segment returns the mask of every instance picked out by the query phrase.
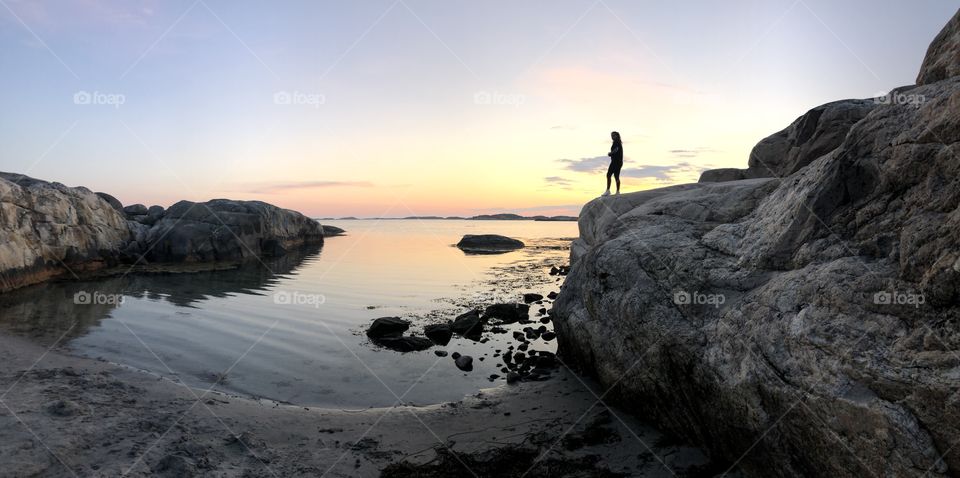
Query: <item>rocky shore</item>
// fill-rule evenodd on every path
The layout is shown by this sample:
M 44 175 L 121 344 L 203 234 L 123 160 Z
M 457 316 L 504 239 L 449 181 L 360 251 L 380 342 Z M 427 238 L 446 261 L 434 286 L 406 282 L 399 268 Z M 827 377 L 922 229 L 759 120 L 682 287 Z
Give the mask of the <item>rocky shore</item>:
M 166 209 L 159 206 L 148 207 L 138 204 L 124 207 L 116 198 L 104 193 L 95 193 L 84 187 L 70 187 L 17 174 L 0 172 L 0 293 L 57 278 L 76 278 L 87 273 L 119 265 L 216 263 L 251 260 L 285 254 L 289 250 L 323 244 L 324 230 L 319 223 L 299 213 L 261 202 L 218 199 L 202 203 L 181 201 Z
M 0 476 L 131 477 L 255 476 L 326 477 L 516 476 L 542 477 L 575 476 L 619 477 L 630 476 L 710 476 L 718 470 L 698 449 L 676 444 L 656 430 L 596 405 L 596 396 L 585 386 L 556 387 L 556 382 L 536 382 L 483 391 L 459 401 L 421 407 L 403 406 L 350 410 L 306 408 L 230 396 L 104 362 L 70 356 L 23 339 L 0 335 L 0 386 L 5 392 L 0 400 L 0 448 L 3 465 Z M 580 380 L 567 373 L 557 380 Z
M 665 430 L 708 449 L 715 459 L 737 464 L 750 476 L 957 476 L 960 467 L 960 173 L 960 11 L 932 42 L 915 85 L 899 87 L 883 98 L 838 101 L 812 109 L 783 130 L 761 141 L 751 153 L 748 169 L 707 171 L 698 183 L 593 200 L 582 211 L 569 275 L 553 310 L 562 356 L 592 374 L 619 404 Z

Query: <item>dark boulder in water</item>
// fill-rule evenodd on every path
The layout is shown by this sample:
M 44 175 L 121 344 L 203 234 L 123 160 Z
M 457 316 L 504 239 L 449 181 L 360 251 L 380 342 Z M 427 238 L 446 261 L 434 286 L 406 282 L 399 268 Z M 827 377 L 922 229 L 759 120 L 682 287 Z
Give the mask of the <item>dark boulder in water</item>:
M 424 334 L 435 343 L 439 345 L 447 345 L 452 337 L 453 331 L 450 324 L 432 324 L 434 325 L 429 325 L 424 328 Z
M 485 235 L 466 235 L 458 242 L 457 247 L 465 252 L 481 254 L 486 253 L 498 253 L 511 251 L 525 247 L 525 245 L 522 241 L 499 235 L 487 234 Z
M 538 301 L 543 299 L 543 296 L 541 294 L 533 293 L 526 293 L 523 297 L 523 301 L 528 304 Z
M 496 304 L 486 307 L 482 319 L 487 320 L 494 318 L 499 320 L 503 323 L 513 323 L 528 319 L 529 315 L 529 305 L 525 304 L 516 304 L 505 303 L 501 304 Z
M 464 355 L 455 359 L 455 364 L 460 370 L 467 371 L 473 371 L 473 358 L 470 356 Z
M 376 339 L 391 336 L 397 336 L 401 334 L 409 328 L 410 322 L 397 317 L 383 317 L 375 319 L 368 329 L 366 333 L 368 337 Z
M 482 332 L 482 325 L 479 313 L 477 310 L 471 310 L 457 317 L 450 326 L 452 331 L 465 337 L 478 337 Z

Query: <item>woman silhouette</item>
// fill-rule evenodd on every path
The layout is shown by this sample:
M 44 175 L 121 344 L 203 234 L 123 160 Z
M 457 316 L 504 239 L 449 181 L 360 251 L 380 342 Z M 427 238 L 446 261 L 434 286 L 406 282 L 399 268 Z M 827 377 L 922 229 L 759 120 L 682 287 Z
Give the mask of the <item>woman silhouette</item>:
M 610 152 L 608 154 L 611 160 L 606 176 L 607 187 L 602 196 L 610 196 L 611 176 L 615 177 L 616 183 L 616 194 L 620 194 L 620 172 L 623 165 L 623 149 L 620 134 L 615 131 L 611 132 L 612 144 Z

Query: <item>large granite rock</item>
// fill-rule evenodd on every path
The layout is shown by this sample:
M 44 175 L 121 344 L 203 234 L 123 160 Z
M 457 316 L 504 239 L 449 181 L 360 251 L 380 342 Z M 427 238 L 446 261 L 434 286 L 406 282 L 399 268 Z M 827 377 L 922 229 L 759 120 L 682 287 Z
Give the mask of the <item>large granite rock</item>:
M 243 260 L 282 255 L 288 250 L 323 243 L 323 232 L 320 223 L 297 212 L 280 208 L 260 201 L 238 201 L 219 199 L 201 203 L 181 201 L 168 208 L 147 232 L 143 241 L 137 244 L 133 251 L 141 251 L 149 262 L 195 262 Z
M 86 271 L 101 268 L 116 260 L 117 253 L 129 239 L 130 234 L 123 216 L 109 200 L 83 187 L 68 187 L 62 184 L 43 181 L 17 174 L 0 172 L 0 292 L 62 276 L 71 276 Z
M 76 278 L 87 272 L 108 266 L 124 264 L 235 261 L 279 256 L 291 250 L 323 244 L 323 232 L 319 223 L 299 213 L 256 201 L 213 200 L 205 203 L 179 202 L 167 210 L 159 206 L 146 207 L 138 204 L 124 208 L 118 200 L 105 193 L 95 193 L 83 187 L 69 187 L 10 173 L 0 173 L 0 292 L 65 276 Z
M 823 138 L 841 138 L 837 146 L 810 147 L 805 154 L 779 156 L 785 177 L 687 185 L 593 200 L 580 213 L 580 238 L 573 244 L 571 269 L 553 312 L 562 356 L 593 374 L 624 407 L 685 439 L 699 443 L 752 476 L 957 476 L 960 472 L 960 157 L 954 149 L 960 138 L 960 77 L 945 67 L 947 78 L 899 91 L 913 95 L 915 102 L 879 101 L 856 123 L 830 122 L 841 131 L 817 133 Z M 789 151 L 768 143 L 761 150 Z M 956 16 L 946 29 L 956 31 Z
M 933 41 L 929 47 L 919 73 L 916 83 L 922 85 L 933 83 L 954 76 L 960 75 L 960 12 L 959 10 Z
M 760 141 L 753 149 L 750 155 L 747 169 L 728 168 L 704 171 L 701 175 L 700 182 L 718 182 L 753 178 L 772 177 L 783 178 L 795 172 L 840 146 L 853 125 L 862 119 L 883 100 L 875 99 L 843 100 L 829 103 L 813 108 L 798 118 L 786 128 Z

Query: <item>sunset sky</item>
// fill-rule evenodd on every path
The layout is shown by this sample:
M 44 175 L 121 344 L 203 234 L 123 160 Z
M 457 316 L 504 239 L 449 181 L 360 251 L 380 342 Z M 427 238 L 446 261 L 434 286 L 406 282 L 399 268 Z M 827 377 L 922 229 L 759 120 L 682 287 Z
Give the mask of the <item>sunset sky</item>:
M 811 107 L 836 99 L 873 96 L 913 81 L 928 44 L 957 8 L 955 0 L 853 1 L 817 0 L 697 1 L 558 0 L 544 1 L 376 0 L 352 1 L 216 1 L 0 0 L 0 169 L 112 193 L 123 202 L 168 205 L 180 199 L 259 199 L 316 216 L 468 215 L 493 212 L 576 214 L 581 204 L 602 192 L 610 130 L 619 130 L 624 137 L 626 192 L 697 180 L 702 169 L 745 166 L 749 150 L 761 138 L 780 129 Z

